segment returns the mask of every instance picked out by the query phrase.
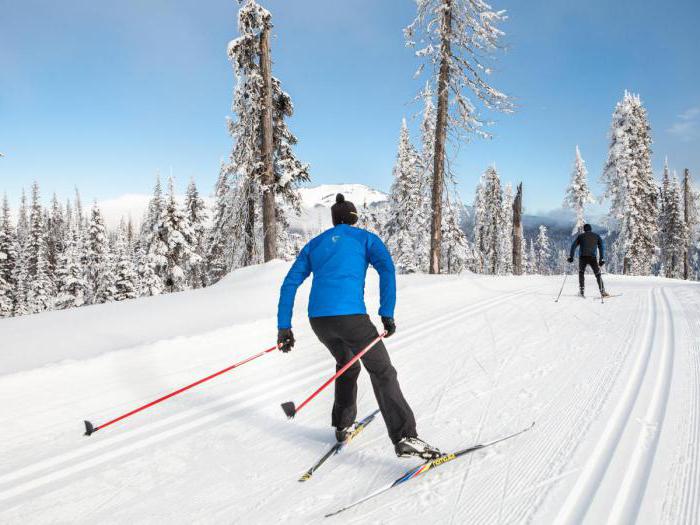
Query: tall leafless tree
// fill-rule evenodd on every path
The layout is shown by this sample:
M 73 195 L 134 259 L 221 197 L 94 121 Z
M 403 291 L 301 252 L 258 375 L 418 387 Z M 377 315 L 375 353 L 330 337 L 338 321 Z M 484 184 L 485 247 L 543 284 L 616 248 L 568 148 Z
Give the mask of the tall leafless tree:
M 427 63 L 431 69 L 431 83 L 435 84 L 438 100 L 431 203 L 432 207 L 431 228 L 430 273 L 440 273 L 442 234 L 442 210 L 445 187 L 446 146 L 450 131 L 459 138 L 460 134 L 490 136 L 484 129 L 485 122 L 467 93 L 472 93 L 485 109 L 512 112 L 513 106 L 508 96 L 494 88 L 485 80 L 492 70 L 484 64 L 487 56 L 501 47 L 500 41 L 504 33 L 496 26 L 506 18 L 504 11 L 494 11 L 489 4 L 482 0 L 417 0 L 417 17 L 406 29 L 405 36 L 409 46 L 418 48 L 416 54 L 422 61 L 418 74 Z

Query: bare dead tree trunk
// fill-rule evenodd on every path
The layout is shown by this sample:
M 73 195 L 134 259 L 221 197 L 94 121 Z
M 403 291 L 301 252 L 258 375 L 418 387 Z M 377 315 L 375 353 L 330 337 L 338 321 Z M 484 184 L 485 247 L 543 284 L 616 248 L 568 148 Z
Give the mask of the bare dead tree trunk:
M 690 227 L 690 210 L 691 202 L 690 179 L 689 169 L 687 167 L 684 171 L 683 189 L 684 195 L 684 221 L 688 230 Z M 689 279 L 690 262 L 689 259 L 690 254 L 689 245 L 691 237 L 690 235 L 689 238 L 684 249 L 683 260 L 684 267 L 683 274 L 685 280 Z M 689 233 L 691 233 L 689 229 Z
M 432 209 L 430 263 L 429 273 L 434 274 L 440 274 L 440 268 L 442 233 L 442 204 L 444 187 L 445 151 L 447 132 L 447 123 L 449 96 L 449 57 L 451 52 L 449 39 L 452 29 L 451 0 L 443 0 L 444 7 L 441 22 L 443 38 L 441 44 L 441 54 L 438 84 L 438 98 L 435 139 L 433 181 L 432 192 Z
M 522 222 L 522 183 L 520 183 L 517 188 L 516 196 L 513 202 L 512 209 L 513 209 L 512 234 L 512 253 L 513 271 L 514 275 L 522 275 Z
M 261 34 L 260 41 L 260 66 L 263 83 L 263 101 L 264 105 L 262 119 L 262 152 L 263 172 L 261 177 L 263 189 L 262 206 L 264 262 L 277 258 L 277 228 L 275 198 L 273 159 L 273 118 L 272 95 L 272 79 L 269 36 L 270 38 L 270 27 L 267 23 Z

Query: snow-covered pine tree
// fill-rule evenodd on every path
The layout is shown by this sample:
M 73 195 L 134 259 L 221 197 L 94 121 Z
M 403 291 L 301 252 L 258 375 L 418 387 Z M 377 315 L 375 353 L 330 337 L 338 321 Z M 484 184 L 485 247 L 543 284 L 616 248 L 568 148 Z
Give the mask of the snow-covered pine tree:
M 75 224 L 78 229 L 78 233 L 82 236 L 87 227 L 88 218 L 85 215 L 82 204 L 82 200 L 79 191 L 77 187 L 75 187 L 74 192 L 74 216 Z
M 538 274 L 537 265 L 537 255 L 535 249 L 534 240 L 530 238 L 529 247 L 526 253 L 526 274 Z
M 82 241 L 77 222 L 70 226 L 65 239 L 65 248 L 60 256 L 56 273 L 56 280 L 57 296 L 55 302 L 56 309 L 64 309 L 85 305 L 88 294 L 88 287 L 82 262 L 84 257 L 82 253 Z
M 14 280 L 17 261 L 17 241 L 15 229 L 12 223 L 9 203 L 6 195 L 4 195 L 2 206 L 2 215 L 0 218 L 0 317 L 8 317 L 14 314 L 15 293 Z
M 535 252 L 537 272 L 542 275 L 549 275 L 551 272 L 551 267 L 552 251 L 548 234 L 548 228 L 544 225 L 539 225 L 538 235 L 535 244 Z
M 158 229 L 158 248 L 156 253 L 159 257 L 158 264 L 163 270 L 163 279 L 165 290 L 171 292 L 184 290 L 188 288 L 187 276 L 192 265 L 197 265 L 201 263 L 201 258 L 195 251 L 195 236 L 185 212 L 178 204 L 175 197 L 174 182 L 171 176 L 168 187 L 168 195 L 165 200 Z
M 688 233 L 686 224 L 684 219 L 683 206 L 680 184 L 675 173 L 671 176 L 669 172 L 668 163 L 665 163 L 660 199 L 659 237 L 661 252 L 661 262 L 665 277 L 674 278 L 681 278 L 683 271 L 683 259 L 688 240 Z
M 152 196 L 149 202 L 147 210 L 144 215 L 140 230 L 138 243 L 145 253 L 153 252 L 157 250 L 152 244 L 156 242 L 158 230 L 164 206 L 160 176 L 157 173 Z M 159 269 L 157 267 L 156 271 L 160 277 Z
M 431 70 L 430 83 L 435 86 L 438 99 L 433 172 L 430 273 L 440 273 L 443 194 L 445 178 L 446 148 L 448 129 L 458 134 L 462 132 L 488 136 L 483 127 L 484 123 L 467 92 L 471 92 L 485 108 L 512 112 L 512 105 L 508 97 L 489 84 L 486 78 L 492 71 L 484 62 L 488 54 L 498 49 L 503 32 L 496 27 L 505 18 L 504 11 L 494 11 L 484 0 L 417 0 L 417 17 L 405 30 L 407 45 L 420 48 L 415 54 L 423 61 L 419 73 L 426 63 Z
M 502 206 L 503 206 L 501 226 L 501 231 L 499 235 L 500 244 L 499 249 L 499 254 L 498 273 L 508 275 L 513 274 L 513 235 L 512 237 L 513 221 L 512 209 L 513 203 L 513 192 L 511 183 L 507 183 L 504 189 Z
M 139 289 L 140 296 L 154 296 L 163 293 L 163 282 L 156 272 L 157 263 L 154 255 L 143 251 L 143 248 L 139 248 L 137 256 L 138 265 Z
M 601 179 L 606 188 L 604 198 L 611 200 L 609 215 L 611 226 L 618 234 L 616 242 L 612 248 L 623 262 L 623 273 L 634 275 L 649 275 L 654 255 L 658 226 L 658 192 L 651 168 L 651 137 L 647 114 L 638 95 L 634 95 L 626 91 L 622 100 L 617 105 L 613 114 L 611 126 L 611 139 L 607 161 Z
M 688 234 L 688 244 L 686 248 L 684 271 L 684 278 L 691 279 L 700 272 L 700 268 L 697 264 L 700 248 L 700 192 L 695 189 L 691 178 L 689 169 L 685 168 L 684 173 L 682 189 L 684 205 L 684 217 Z
M 460 273 L 466 270 L 470 270 L 474 271 L 477 267 L 474 253 L 460 224 L 464 213 L 466 213 L 462 205 L 456 202 L 454 203 L 447 201 L 444 206 L 443 211 L 443 227 L 442 236 L 443 248 L 441 251 L 441 267 L 449 274 L 453 274 Z M 420 253 L 427 253 L 424 249 Z
M 503 195 L 499 175 L 494 167 L 489 167 L 482 176 L 477 191 L 474 205 L 475 221 L 475 249 L 481 262 L 481 271 L 490 274 L 496 274 L 499 270 L 499 262 L 502 258 L 500 253 L 501 241 L 499 237 L 503 232 L 503 224 L 504 220 L 503 213 Z
M 563 203 L 564 207 L 572 209 L 576 215 L 576 221 L 572 233 L 575 234 L 583 232 L 583 227 L 585 223 L 584 212 L 585 205 L 589 203 L 593 203 L 594 199 L 589 189 L 587 179 L 588 172 L 577 144 L 576 148 L 574 168 L 571 177 L 571 181 L 566 191 L 566 195 Z
M 38 183 L 34 182 L 32 186 L 32 195 L 29 216 L 29 230 L 27 235 L 25 251 L 27 306 L 29 313 L 38 313 L 51 309 L 53 305 L 53 298 L 55 294 L 55 289 L 50 274 L 48 255 L 47 231 L 44 212 L 40 199 L 40 191 Z
M 88 288 L 88 304 L 94 304 L 103 303 L 112 300 L 114 293 L 114 277 L 109 242 L 101 211 L 96 202 L 91 207 L 90 218 L 87 229 L 85 243 L 85 269 Z
M 417 237 L 420 233 L 420 227 L 424 216 L 421 179 L 422 165 L 418 154 L 411 142 L 407 125 L 404 117 L 402 123 L 396 160 L 393 171 L 393 180 L 389 200 L 388 220 L 383 230 L 383 234 L 388 248 L 392 254 L 397 270 L 401 273 L 415 273 L 422 270 L 419 258 L 420 241 Z
M 134 266 L 133 257 L 129 245 L 127 227 L 123 219 L 117 234 L 117 238 L 115 244 L 115 257 L 116 263 L 114 289 L 115 287 L 114 300 L 119 301 L 136 298 L 139 293 L 139 281 L 138 274 Z
M 25 191 L 23 187 L 21 194 L 16 230 L 18 241 L 23 248 L 26 244 L 28 235 L 29 235 L 29 223 L 27 207 L 27 200 Z
M 211 229 L 208 233 L 206 261 L 208 283 L 216 283 L 230 270 L 233 264 L 231 259 L 234 249 L 232 245 L 233 241 L 232 222 L 231 216 L 232 212 L 231 202 L 232 198 L 229 177 L 230 166 L 222 162 L 218 178 L 215 186 L 214 199 L 213 221 Z
M 265 160 L 263 156 L 263 133 L 266 87 L 264 82 L 260 52 L 262 35 L 267 33 L 271 25 L 271 14 L 253 0 L 245 0 L 240 10 L 238 23 L 240 36 L 229 43 L 228 55 L 233 64 L 236 80 L 232 109 L 235 118 L 229 120 L 229 132 L 234 141 L 234 146 L 228 162 L 222 169 L 232 189 L 232 198 L 227 222 L 222 229 L 231 231 L 233 250 L 232 263 L 234 267 L 256 263 L 261 260 L 264 232 L 260 219 L 270 214 L 263 214 L 262 202 L 268 192 L 272 192 L 276 204 L 275 215 L 278 228 L 287 224 L 281 202 L 299 212 L 300 200 L 297 189 L 299 184 L 309 180 L 308 165 L 303 164 L 295 157 L 292 148 L 298 141 L 288 128 L 285 119 L 293 115 L 293 104 L 288 94 L 283 91 L 279 80 L 271 76 L 272 124 L 272 187 L 262 179 L 271 176 L 265 172 Z
M 48 260 L 49 264 L 50 274 L 53 279 L 61 255 L 65 248 L 65 237 L 67 233 L 67 225 L 63 208 L 54 192 L 51 203 L 51 209 L 48 218 L 47 229 Z
M 206 270 L 205 266 L 206 248 L 205 244 L 206 240 L 206 223 L 208 219 L 205 202 L 200 196 L 193 178 L 187 188 L 185 202 L 185 208 L 188 221 L 192 230 L 193 240 L 193 250 L 199 257 L 199 261 L 190 263 L 187 279 L 190 287 L 195 288 L 206 286 Z

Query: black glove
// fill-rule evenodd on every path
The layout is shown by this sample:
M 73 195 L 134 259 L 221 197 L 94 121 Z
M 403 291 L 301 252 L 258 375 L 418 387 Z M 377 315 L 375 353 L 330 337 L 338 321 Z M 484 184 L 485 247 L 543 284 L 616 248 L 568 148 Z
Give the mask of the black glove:
M 568 257 L 567 261 L 570 263 L 573 263 L 574 260 L 573 257 Z
M 599 262 L 599 266 L 603 266 L 605 265 L 605 261 L 604 260 L 600 260 Z
M 291 329 L 278 329 L 278 335 L 277 342 L 280 350 L 285 353 L 291 351 L 295 343 L 294 335 Z
M 386 317 L 382 316 L 381 318 L 384 329 L 386 333 L 385 337 L 389 337 L 395 333 L 396 329 L 396 325 L 394 319 L 391 317 Z

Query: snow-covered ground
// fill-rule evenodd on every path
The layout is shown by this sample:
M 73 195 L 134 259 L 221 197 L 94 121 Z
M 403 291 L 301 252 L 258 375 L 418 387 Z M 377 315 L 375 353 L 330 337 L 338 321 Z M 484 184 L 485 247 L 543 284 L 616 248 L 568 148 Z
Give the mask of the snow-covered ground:
M 397 335 L 386 341 L 405 393 L 416 414 L 421 436 L 447 450 L 494 438 L 537 421 L 533 430 L 519 437 L 455 461 L 332 519 L 322 516 L 391 481 L 418 462 L 395 457 L 380 418 L 304 485 L 296 480 L 334 439 L 328 422 L 333 392 L 325 391 L 291 422 L 285 419 L 279 402 L 301 400 L 334 371 L 330 355 L 315 339 L 304 318 L 308 283 L 299 292 L 295 320 L 297 347 L 288 355 L 275 352 L 89 437 L 83 437 L 83 418 L 99 423 L 274 344 L 277 289 L 288 265 L 280 262 L 241 270 L 210 289 L 0 321 L 0 523 L 523 523 L 698 523 L 700 514 L 700 286 L 657 278 L 605 277 L 610 291 L 624 294 L 605 303 L 574 297 L 576 285 L 570 278 L 559 303 L 553 301 L 562 277 L 400 276 Z M 360 375 L 360 416 L 376 408 L 367 375 Z M 376 312 L 376 279 L 371 271 L 367 305 Z

